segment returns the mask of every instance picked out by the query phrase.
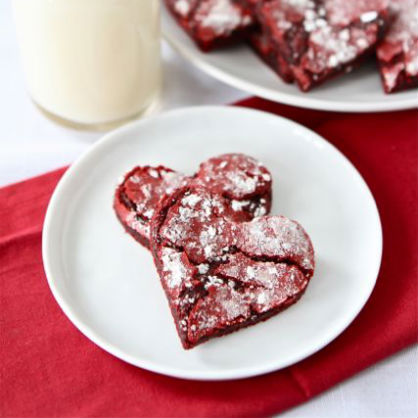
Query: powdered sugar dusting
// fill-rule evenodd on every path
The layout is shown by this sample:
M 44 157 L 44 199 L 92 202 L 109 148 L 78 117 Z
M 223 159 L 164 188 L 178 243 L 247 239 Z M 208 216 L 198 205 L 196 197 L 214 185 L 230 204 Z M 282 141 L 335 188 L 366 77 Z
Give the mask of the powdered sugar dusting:
M 234 0 L 165 0 L 165 2 L 182 28 L 188 33 L 203 51 L 208 51 L 224 45 L 237 43 L 240 40 L 244 40 L 247 30 L 255 23 L 249 10 Z
M 324 6 L 320 6 L 314 9 L 310 9 L 305 12 L 304 26 L 306 31 L 311 32 L 310 40 L 315 46 L 308 50 L 307 55 L 316 64 L 308 66 L 310 69 L 315 68 L 317 71 L 326 68 L 335 68 L 354 60 L 360 54 L 374 44 L 377 40 L 375 32 L 371 33 L 365 29 L 355 26 L 348 26 L 353 22 L 359 20 L 364 23 L 377 22 L 379 17 L 378 11 L 384 10 L 387 6 L 387 0 L 358 0 L 354 2 L 345 0 L 324 0 Z
M 212 191 L 225 195 L 236 200 L 245 200 L 253 194 L 259 194 L 267 192 L 271 189 L 271 175 L 265 166 L 255 159 L 243 154 L 236 153 L 234 154 L 226 154 L 212 158 L 201 164 L 198 175 L 202 183 Z
M 233 211 L 240 211 L 242 210 L 249 205 L 250 205 L 251 201 L 247 200 L 232 200 L 231 203 L 231 207 Z
M 162 166 L 155 167 L 145 166 L 143 167 L 136 167 L 124 176 L 123 180 L 116 191 L 114 207 L 121 222 L 128 228 L 136 233 L 135 238 L 146 245 L 149 241 L 150 235 L 150 221 L 154 214 L 155 208 L 161 197 L 172 192 L 179 187 L 187 183 L 188 178 Z
M 325 68 L 335 68 L 353 60 L 363 51 L 372 45 L 376 40 L 375 38 L 369 39 L 365 31 L 354 29 L 343 29 L 345 30 L 336 29 L 328 25 L 324 26 L 312 32 L 310 39 L 312 43 L 322 48 L 313 48 L 308 51 L 307 56 L 314 64 L 309 66 L 309 68 L 314 68 L 317 70 Z
M 191 9 L 190 0 L 176 0 L 174 4 L 174 8 L 176 12 L 183 16 L 187 16 Z
M 197 265 L 199 273 L 202 274 L 206 274 L 209 270 L 209 264 L 204 263 Z
M 247 254 L 258 256 L 276 257 L 282 259 L 292 260 L 307 270 L 312 270 L 314 267 L 313 248 L 309 238 L 304 230 L 298 223 L 283 216 L 257 217 L 253 221 L 236 225 L 237 235 L 237 247 Z
M 380 27 L 383 21 L 382 17 L 386 12 L 387 0 L 325 0 L 321 1 L 301 0 L 272 0 L 261 4 L 260 12 L 261 20 L 266 32 L 271 33 L 271 41 L 284 61 L 290 63 L 290 70 L 302 90 L 307 90 L 332 75 L 343 70 L 347 71 L 353 67 L 349 66 L 379 41 Z
M 200 23 L 202 27 L 211 28 L 217 35 L 221 35 L 232 32 L 241 26 L 246 26 L 252 23 L 250 16 L 242 13 L 242 9 L 234 4 L 232 0 L 207 0 L 201 2 L 200 7 L 196 10 L 195 19 Z
M 251 307 L 259 312 L 264 312 L 278 305 L 290 297 L 300 292 L 308 283 L 307 279 L 297 267 L 282 263 L 255 261 L 243 254 L 239 253 L 230 256 L 228 263 L 222 264 L 216 269 L 216 274 L 227 278 L 231 278 L 247 284 L 245 300 L 249 303 Z
M 255 210 L 253 212 L 255 217 L 258 217 L 263 216 L 267 214 L 267 210 L 264 204 L 263 199 L 260 199 L 260 204 L 256 206 Z
M 395 16 L 394 21 L 384 39 L 382 43 L 378 46 L 377 55 L 384 68 L 382 68 L 382 74 L 386 87 L 389 92 L 395 89 L 399 75 L 405 72 L 409 78 L 418 76 L 418 0 L 392 0 L 390 4 L 392 12 Z
M 135 206 L 137 214 L 146 219 L 151 219 L 155 207 L 159 200 L 163 195 L 171 193 L 177 188 L 186 183 L 186 177 L 179 173 L 160 167 L 138 167 L 125 181 L 124 188 L 127 196 Z
M 233 322 L 242 321 L 250 316 L 250 310 L 249 305 L 242 295 L 227 285 L 213 286 L 207 297 L 198 301 L 190 316 L 190 324 L 196 325 L 193 329 L 190 327 L 188 336 L 190 340 L 194 341 L 202 337 L 209 332 L 213 332 L 213 328 L 225 328 Z
M 137 216 L 135 212 L 129 212 L 126 216 L 125 221 L 128 226 L 132 229 L 138 233 L 143 236 L 149 237 L 150 235 L 150 227 L 149 222 L 147 222 Z
M 247 285 L 238 291 L 233 284 L 234 280 L 229 280 L 227 285 L 220 276 L 210 276 L 206 288 L 210 291 L 207 297 L 199 301 L 191 313 L 189 323 L 195 325 L 194 329 L 189 330 L 189 339 L 195 340 L 211 332 L 216 328 L 226 327 L 232 323 L 236 324 L 249 319 L 253 312 L 261 313 L 266 312 L 279 306 L 304 290 L 308 283 L 307 279 L 298 268 L 283 263 L 261 262 L 255 262 L 241 254 L 231 256 L 228 264 L 221 264 L 217 270 L 217 274 L 225 278 L 230 277 Z
M 369 23 L 376 20 L 379 16 L 379 13 L 386 10 L 389 4 L 389 0 L 357 0 L 353 1 L 341 0 L 324 0 L 324 6 L 326 10 L 328 19 L 330 24 L 338 27 L 346 26 L 359 19 L 362 23 Z
M 223 189 L 222 179 L 231 174 L 230 160 L 234 162 L 243 168 L 247 167 L 249 171 L 243 175 L 241 184 L 250 184 L 252 189 L 261 195 L 250 196 L 246 199 L 232 199 L 227 202 L 233 209 L 230 217 L 235 220 L 249 220 L 256 216 L 267 213 L 270 206 L 271 194 L 271 176 L 262 164 L 250 157 L 239 154 L 226 154 L 209 160 L 205 166 L 209 168 L 207 173 L 201 170 L 193 177 L 188 177 L 162 166 L 154 167 L 146 166 L 134 168 L 125 176 L 117 190 L 115 202 L 115 209 L 119 218 L 124 225 L 137 232 L 144 242 L 149 242 L 150 234 L 150 228 L 149 224 L 155 212 L 155 208 L 162 197 L 171 194 L 177 189 L 189 183 L 196 183 L 214 187 L 213 191 L 221 195 L 228 193 L 234 196 L 234 189 L 229 181 Z M 194 196 L 183 197 L 187 205 L 181 209 L 183 217 L 187 217 L 187 213 L 191 211 L 200 198 Z M 241 187 L 236 194 L 240 197 L 243 191 Z M 223 211 L 223 204 L 218 206 L 218 211 Z M 206 213 L 210 213 L 210 206 L 206 205 Z M 217 166 L 217 170 L 211 170 L 213 163 Z M 217 177 L 212 180 L 211 175 Z M 211 250 L 207 248 L 207 253 Z
M 404 63 L 400 62 L 389 67 L 385 67 L 381 69 L 382 75 L 385 81 L 386 86 L 390 92 L 391 91 L 396 87 L 399 74 L 405 69 L 405 67 Z
M 169 289 L 174 290 L 177 296 L 180 292 L 182 285 L 190 284 L 195 270 L 191 266 L 187 266 L 183 259 L 184 255 L 180 252 L 168 247 L 164 247 L 161 252 L 160 258 L 162 263 L 163 279 Z
M 167 203 L 169 207 L 159 229 L 162 245 L 159 258 L 163 267 L 160 273 L 163 281 L 167 284 L 169 298 L 175 298 L 171 302 L 181 310 L 174 315 L 179 319 L 178 326 L 187 337 L 188 343 L 194 344 L 201 338 L 247 321 L 255 321 L 254 313 L 263 313 L 273 309 L 277 310 L 290 304 L 304 291 L 313 272 L 313 250 L 309 238 L 299 224 L 284 217 L 265 217 L 247 223 L 235 223 L 228 219 L 228 211 L 227 200 L 199 185 L 186 187 L 173 201 Z M 189 289 L 184 294 L 179 291 L 180 287 Z
M 171 241 L 174 245 L 184 248 L 191 260 L 197 263 L 203 262 L 206 260 L 214 260 L 222 256 L 225 251 L 225 246 L 224 242 L 229 240 L 227 237 L 230 232 L 229 223 L 222 215 L 228 211 L 227 203 L 219 196 L 213 195 L 202 189 L 198 189 L 198 192 L 194 192 L 186 193 L 179 204 L 170 209 L 166 221 L 160 231 L 162 237 Z
M 386 36 L 385 40 L 393 42 L 403 41 L 407 41 L 412 38 L 418 38 L 418 0 L 391 0 L 390 4 L 393 11 L 396 15 L 396 17 L 393 23 L 390 27 Z

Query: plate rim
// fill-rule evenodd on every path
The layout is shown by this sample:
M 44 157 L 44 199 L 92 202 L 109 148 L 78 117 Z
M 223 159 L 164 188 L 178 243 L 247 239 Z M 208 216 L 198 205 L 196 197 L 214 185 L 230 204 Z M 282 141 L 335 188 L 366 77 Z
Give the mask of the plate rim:
M 163 21 L 162 32 L 163 37 L 173 49 L 179 53 L 184 58 L 196 67 L 214 78 L 228 85 L 257 96 L 279 103 L 295 106 L 301 108 L 307 108 L 317 110 L 354 113 L 398 111 L 418 108 L 418 99 L 413 97 L 395 101 L 387 101 L 367 103 L 349 103 L 342 101 L 331 101 L 314 98 L 307 93 L 305 98 L 279 91 L 274 91 L 266 87 L 260 86 L 240 78 L 206 61 L 199 54 L 202 52 L 196 48 L 194 44 L 189 46 L 171 36 L 171 32 L 167 30 Z M 161 13 L 172 19 L 168 11 L 165 10 Z
M 366 182 L 356 168 L 345 155 L 323 137 L 305 126 L 281 116 L 260 110 L 236 106 L 207 105 L 203 106 L 193 106 L 175 109 L 132 122 L 107 133 L 83 153 L 67 170 L 57 184 L 49 201 L 43 226 L 42 237 L 42 256 L 45 273 L 49 287 L 59 306 L 73 325 L 92 342 L 107 352 L 124 361 L 137 367 L 168 376 L 192 380 L 207 381 L 216 381 L 246 378 L 265 374 L 279 370 L 294 364 L 314 354 L 329 344 L 343 332 L 356 318 L 367 302 L 376 284 L 381 264 L 383 247 L 383 238 L 381 221 L 378 209 L 373 195 Z M 293 127 L 306 132 L 315 142 L 327 147 L 338 154 L 342 163 L 349 166 L 352 170 L 363 191 L 368 197 L 377 224 L 376 237 L 377 241 L 375 265 L 369 282 L 369 286 L 362 299 L 358 299 L 355 309 L 348 315 L 344 316 L 344 325 L 339 324 L 328 331 L 319 344 L 287 362 L 270 362 L 262 367 L 256 366 L 232 369 L 222 373 L 210 370 L 204 370 L 192 371 L 165 365 L 160 365 L 154 361 L 144 360 L 126 353 L 121 349 L 100 336 L 74 312 L 71 306 L 66 300 L 57 287 L 51 264 L 49 249 L 53 235 L 51 224 L 57 212 L 56 208 L 60 199 L 65 197 L 65 190 L 73 175 L 90 155 L 114 140 L 116 144 L 119 137 L 145 123 L 151 123 L 168 115 L 198 112 L 209 112 L 213 110 L 244 113 L 258 113 L 271 118 L 278 118 Z

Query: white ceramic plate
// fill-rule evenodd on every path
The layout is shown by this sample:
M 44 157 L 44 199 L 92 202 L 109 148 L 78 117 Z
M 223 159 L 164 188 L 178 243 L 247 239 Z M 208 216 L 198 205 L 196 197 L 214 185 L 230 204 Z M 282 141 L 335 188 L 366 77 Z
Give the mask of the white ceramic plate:
M 184 31 L 180 28 L 164 6 L 162 9 L 162 25 L 164 37 L 179 53 L 196 66 L 214 77 L 226 83 L 255 95 L 281 103 L 307 108 L 334 111 L 357 112 L 384 111 L 397 110 L 418 107 L 418 98 L 417 89 L 388 95 L 383 92 L 379 75 L 374 62 L 367 63 L 355 71 L 342 77 L 338 77 L 307 93 L 301 92 L 295 84 L 286 84 L 265 64 L 261 61 L 249 47 L 245 44 L 223 50 L 204 53 L 199 50 Z
M 73 323 L 89 338 L 105 350 L 132 364 L 168 375 L 197 379 L 221 379 L 240 378 L 269 372 L 297 362 L 325 346 L 346 328 L 364 305 L 374 286 L 381 261 L 382 239 L 380 221 L 374 200 L 364 181 L 347 159 L 330 144 L 313 132 L 288 120 L 267 113 L 241 108 L 204 106 L 173 111 L 131 124 L 106 135 L 68 170 L 55 190 L 46 215 L 43 238 L 44 266 L 51 289 L 60 306 Z M 285 215 L 301 222 L 311 236 L 316 251 L 317 269 L 305 294 L 298 303 L 270 320 L 228 336 L 216 339 L 188 351 L 182 349 L 173 321 L 150 254 L 123 231 L 114 214 L 112 207 L 113 194 L 121 175 L 137 164 L 163 164 L 186 173 L 193 173 L 201 160 L 224 152 L 244 152 L 261 160 L 272 171 L 274 182 L 274 202 L 272 213 Z

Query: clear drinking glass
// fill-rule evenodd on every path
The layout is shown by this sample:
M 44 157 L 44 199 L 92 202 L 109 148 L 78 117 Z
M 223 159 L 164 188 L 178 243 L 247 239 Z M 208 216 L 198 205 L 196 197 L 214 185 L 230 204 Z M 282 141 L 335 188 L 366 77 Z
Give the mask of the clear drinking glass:
M 82 128 L 93 129 L 107 128 L 137 117 L 142 114 L 154 104 L 158 97 L 161 83 L 159 0 L 13 0 L 18 39 L 28 88 L 33 101 L 50 117 L 63 123 Z

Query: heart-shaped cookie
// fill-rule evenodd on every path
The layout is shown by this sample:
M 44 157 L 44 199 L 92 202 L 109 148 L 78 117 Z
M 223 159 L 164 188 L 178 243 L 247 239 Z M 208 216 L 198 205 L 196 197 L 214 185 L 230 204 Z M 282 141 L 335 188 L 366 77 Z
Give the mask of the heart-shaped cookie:
M 154 259 L 184 348 L 190 348 L 213 337 L 224 335 L 269 318 L 298 300 L 303 293 L 314 271 L 314 251 L 309 236 L 299 224 L 283 216 L 260 216 L 249 222 L 236 222 L 231 214 L 233 210 L 227 200 L 220 195 L 199 184 L 189 184 L 161 200 L 151 222 L 151 240 Z
M 212 158 L 201 164 L 197 173 L 193 176 L 189 177 L 162 166 L 152 167 L 148 166 L 136 167 L 126 174 L 122 182 L 117 188 L 114 198 L 114 208 L 118 218 L 127 232 L 143 245 L 149 248 L 150 222 L 157 204 L 161 198 L 172 193 L 176 189 L 191 183 L 199 183 L 225 198 L 231 208 L 230 215 L 236 221 L 249 221 L 255 216 L 259 216 L 269 213 L 271 205 L 271 196 L 272 178 L 267 168 L 254 158 L 241 154 L 234 153 Z

